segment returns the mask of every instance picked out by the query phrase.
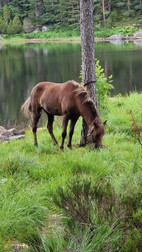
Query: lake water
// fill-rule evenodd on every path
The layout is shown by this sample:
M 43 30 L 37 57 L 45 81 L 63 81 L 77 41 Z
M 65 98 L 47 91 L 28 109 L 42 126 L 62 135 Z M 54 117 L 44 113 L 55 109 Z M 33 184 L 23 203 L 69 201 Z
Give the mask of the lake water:
M 27 123 L 21 112 L 20 108 L 25 99 L 29 96 L 31 90 L 38 82 L 43 81 L 63 82 L 68 80 L 73 79 L 79 82 L 79 78 L 81 65 L 81 48 L 80 43 L 42 43 L 38 44 L 12 44 L 0 45 L 0 125 L 9 128 L 14 126 L 20 128 L 26 125 Z M 121 93 L 123 95 L 133 90 L 142 91 L 142 42 L 134 43 L 112 44 L 108 42 L 95 43 L 95 57 L 100 60 L 100 64 L 104 69 L 106 76 L 113 75 L 113 81 L 114 89 L 111 94 L 114 95 Z

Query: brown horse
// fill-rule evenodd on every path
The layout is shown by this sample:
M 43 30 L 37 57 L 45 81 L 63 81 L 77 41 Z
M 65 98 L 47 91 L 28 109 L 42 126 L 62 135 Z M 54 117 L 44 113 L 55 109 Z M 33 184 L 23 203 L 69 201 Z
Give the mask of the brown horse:
M 37 139 L 36 134 L 37 128 L 37 124 L 41 115 L 41 110 L 45 111 L 48 117 L 48 121 L 47 128 L 55 144 L 58 144 L 56 139 L 53 133 L 53 127 L 54 115 L 63 116 L 62 124 L 63 128 L 62 135 L 62 140 L 60 148 L 63 149 L 64 145 L 64 141 L 66 136 L 68 121 L 71 120 L 70 126 L 69 137 L 67 146 L 71 149 L 71 143 L 75 125 L 79 117 L 82 116 L 86 122 L 88 126 L 88 136 L 90 135 L 94 143 L 96 148 L 102 145 L 102 140 L 104 133 L 104 126 L 105 122 L 103 123 L 98 114 L 97 110 L 93 101 L 84 87 L 74 81 L 68 81 L 63 83 L 42 82 L 38 84 L 32 89 L 30 97 L 26 100 L 21 109 L 24 111 L 25 116 L 32 118 L 32 129 L 34 136 L 34 144 L 37 145 Z

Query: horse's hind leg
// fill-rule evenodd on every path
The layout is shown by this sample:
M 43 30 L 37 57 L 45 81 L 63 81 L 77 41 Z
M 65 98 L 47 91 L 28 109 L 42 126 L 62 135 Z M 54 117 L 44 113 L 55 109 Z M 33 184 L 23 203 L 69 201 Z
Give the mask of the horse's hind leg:
M 78 117 L 73 117 L 75 118 L 71 118 L 70 129 L 69 133 L 69 137 L 67 147 L 69 148 L 73 147 L 71 145 L 73 133 L 74 133 L 74 128 L 76 123 L 78 119 Z
M 58 143 L 53 133 L 53 127 L 54 115 L 48 114 L 47 113 L 48 117 L 48 121 L 47 128 L 51 136 L 54 143 L 58 145 Z
M 38 146 L 36 133 L 37 131 L 37 124 L 40 118 L 41 114 L 40 111 L 38 114 L 34 114 L 33 112 L 32 119 L 32 129 L 34 137 L 34 145 L 37 146 Z
M 62 126 L 63 127 L 62 134 L 62 140 L 60 148 L 61 149 L 65 148 L 64 147 L 64 142 L 67 132 L 67 127 L 69 119 L 68 115 L 64 115 L 63 117 Z

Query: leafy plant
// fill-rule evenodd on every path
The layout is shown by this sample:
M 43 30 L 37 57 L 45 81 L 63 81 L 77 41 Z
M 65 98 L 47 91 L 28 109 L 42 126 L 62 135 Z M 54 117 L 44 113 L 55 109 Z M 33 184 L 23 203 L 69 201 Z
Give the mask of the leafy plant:
M 108 79 L 105 75 L 104 70 L 100 65 L 99 60 L 96 60 L 95 66 L 96 82 L 96 86 L 97 94 L 98 104 L 99 108 L 104 108 L 104 107 L 106 104 L 106 99 L 109 93 L 109 89 L 110 90 L 114 88 L 112 84 L 111 85 L 112 81 L 112 75 L 108 76 Z
M 109 78 L 105 77 L 104 69 L 101 66 L 98 59 L 96 59 L 95 67 L 96 81 L 97 100 L 98 106 L 100 110 L 100 108 L 103 109 L 106 105 L 106 99 L 109 94 L 109 90 L 113 89 L 114 88 L 112 84 L 111 84 L 113 80 L 112 79 L 112 75 L 111 75 L 107 77 Z M 82 79 L 82 71 L 81 69 L 80 75 L 80 79 Z
M 132 127 L 130 132 L 131 134 L 140 144 L 142 147 L 142 125 L 138 125 L 138 123 L 137 123 L 132 111 L 131 109 L 129 112 L 129 113 L 131 116 Z

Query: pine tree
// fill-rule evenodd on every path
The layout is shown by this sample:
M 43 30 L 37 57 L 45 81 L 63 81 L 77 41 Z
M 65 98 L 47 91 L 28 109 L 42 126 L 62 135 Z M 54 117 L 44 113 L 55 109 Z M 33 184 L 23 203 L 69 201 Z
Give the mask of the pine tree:
M 22 25 L 20 20 L 18 16 L 15 16 L 12 23 L 12 29 L 14 34 L 16 34 L 20 32 L 21 32 L 22 28 Z
M 1 34 L 5 34 L 7 29 L 7 26 L 3 18 L 1 16 L 0 18 L 0 32 Z
M 6 24 L 8 25 L 8 24 L 10 20 L 10 12 L 9 8 L 5 5 L 3 9 L 3 17 Z
M 8 35 L 13 35 L 14 34 L 13 31 L 13 21 L 11 19 L 8 25 L 7 32 Z

